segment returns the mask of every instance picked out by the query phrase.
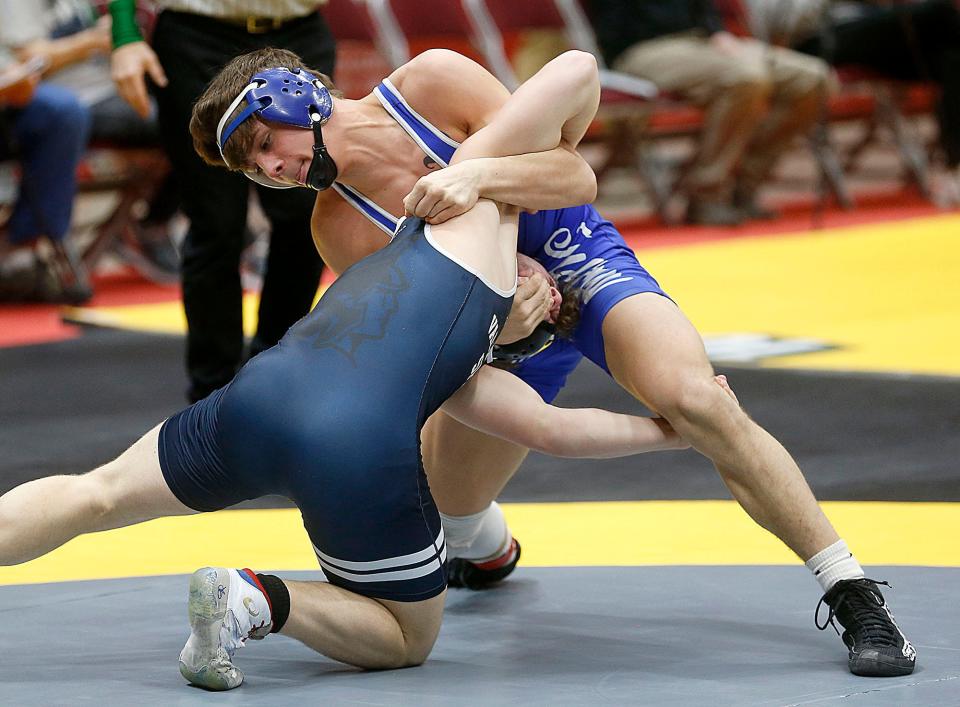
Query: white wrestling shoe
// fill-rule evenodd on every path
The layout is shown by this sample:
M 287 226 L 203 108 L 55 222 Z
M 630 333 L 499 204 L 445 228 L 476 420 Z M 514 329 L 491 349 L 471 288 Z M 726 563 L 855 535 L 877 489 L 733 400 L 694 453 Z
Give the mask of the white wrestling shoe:
M 245 676 L 232 662 L 234 653 L 250 639 L 260 640 L 268 635 L 272 626 L 270 606 L 252 571 L 207 567 L 195 571 L 190 580 L 188 610 L 191 634 L 180 654 L 179 665 L 181 674 L 190 683 L 211 690 L 227 690 L 240 686 Z

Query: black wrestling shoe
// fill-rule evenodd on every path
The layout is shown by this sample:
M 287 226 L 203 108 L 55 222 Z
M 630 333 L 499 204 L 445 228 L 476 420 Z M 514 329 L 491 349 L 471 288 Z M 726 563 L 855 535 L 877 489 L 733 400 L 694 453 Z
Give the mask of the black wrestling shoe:
M 512 538 L 510 548 L 501 556 L 485 562 L 477 563 L 460 558 L 455 558 L 447 562 L 448 587 L 465 588 L 475 590 L 485 589 L 502 580 L 512 573 L 518 563 L 521 552 L 520 543 Z
M 841 580 L 823 596 L 817 606 L 815 622 L 818 629 L 823 630 L 830 624 L 839 633 L 833 618 L 838 620 L 845 629 L 841 637 L 849 651 L 848 665 L 851 672 L 856 675 L 871 677 L 888 677 L 909 675 L 913 672 L 916 662 L 916 650 L 904 635 L 895 621 L 877 585 L 881 584 L 890 587 L 888 583 L 865 578 L 849 580 Z M 829 608 L 827 620 L 821 625 L 818 621 L 820 606 L 825 603 Z

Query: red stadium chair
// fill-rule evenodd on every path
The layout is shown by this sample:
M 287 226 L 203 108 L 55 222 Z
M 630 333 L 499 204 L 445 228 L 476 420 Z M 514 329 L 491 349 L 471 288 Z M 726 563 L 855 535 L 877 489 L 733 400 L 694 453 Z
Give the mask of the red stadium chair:
M 320 9 L 336 40 L 337 59 L 334 80 L 335 84 L 349 98 L 359 98 L 369 93 L 376 84 L 395 67 L 388 59 L 389 53 L 385 40 L 379 35 L 377 23 L 371 18 L 369 3 L 359 0 L 328 0 Z

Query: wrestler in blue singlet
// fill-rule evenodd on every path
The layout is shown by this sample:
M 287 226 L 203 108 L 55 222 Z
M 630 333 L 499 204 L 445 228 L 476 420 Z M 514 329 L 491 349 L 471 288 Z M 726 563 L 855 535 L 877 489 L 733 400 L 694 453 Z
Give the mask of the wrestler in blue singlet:
M 392 243 L 346 270 L 326 292 L 315 309 L 290 329 L 278 345 L 249 361 L 231 383 L 165 422 L 160 432 L 160 464 L 168 486 L 183 504 L 207 512 L 270 493 L 288 497 L 298 506 L 323 571 L 331 582 L 363 595 L 392 600 L 419 601 L 439 594 L 445 587 L 445 547 L 440 519 L 429 490 L 420 457 L 420 431 L 426 419 L 483 364 L 510 308 L 514 291 L 496 291 L 432 246 L 429 225 L 413 218 L 404 221 Z
M 556 339 L 544 349 L 519 363 L 512 371 L 530 385 L 548 402 L 552 401 L 566 382 L 566 378 L 584 356 L 608 371 L 602 336 L 602 320 L 615 304 L 634 294 L 649 292 L 667 296 L 653 277 L 642 267 L 613 224 L 602 218 L 592 205 L 584 205 L 556 210 L 543 210 L 533 214 L 521 214 L 519 228 L 518 251 L 539 261 L 554 277 L 560 285 L 579 289 L 582 299 L 579 322 L 571 341 Z M 386 110 L 429 157 L 442 167 L 447 166 L 459 144 L 427 121 L 409 106 L 390 81 L 386 78 L 374 89 L 374 93 Z M 334 183 L 334 189 L 365 216 L 385 232 L 392 233 L 398 219 L 350 186 Z

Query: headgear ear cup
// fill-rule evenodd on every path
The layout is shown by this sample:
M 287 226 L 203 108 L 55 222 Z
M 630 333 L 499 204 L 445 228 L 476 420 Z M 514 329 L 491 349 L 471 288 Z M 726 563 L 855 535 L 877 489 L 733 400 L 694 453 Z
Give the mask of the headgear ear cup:
M 530 335 L 513 343 L 494 346 L 492 354 L 493 361 L 511 365 L 517 364 L 542 350 L 554 340 L 556 331 L 555 326 L 547 322 L 540 322 Z
M 235 130 L 248 118 L 255 113 L 267 121 L 304 128 L 312 128 L 314 135 L 313 157 L 306 180 L 308 186 L 318 190 L 325 189 L 332 185 L 337 175 L 337 166 L 327 151 L 322 138 L 321 126 L 329 119 L 333 111 L 333 101 L 328 89 L 312 74 L 299 68 L 276 67 L 264 70 L 253 76 L 250 82 L 229 106 L 218 124 L 217 138 L 222 158 L 225 145 Z M 250 179 L 260 184 L 275 188 L 292 188 L 293 185 L 279 183 L 257 172 L 243 171 Z M 227 121 L 245 98 L 247 105 L 228 125 Z

